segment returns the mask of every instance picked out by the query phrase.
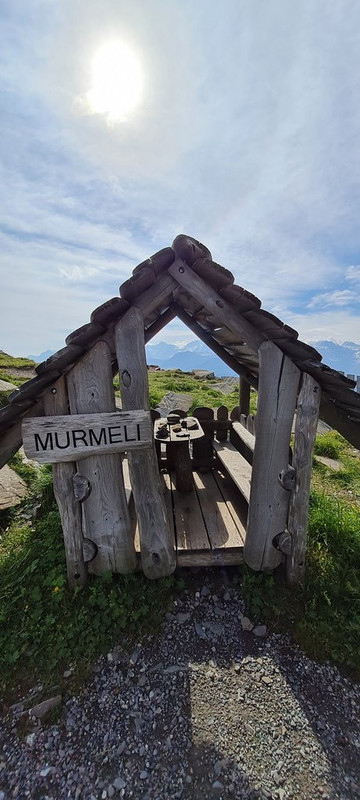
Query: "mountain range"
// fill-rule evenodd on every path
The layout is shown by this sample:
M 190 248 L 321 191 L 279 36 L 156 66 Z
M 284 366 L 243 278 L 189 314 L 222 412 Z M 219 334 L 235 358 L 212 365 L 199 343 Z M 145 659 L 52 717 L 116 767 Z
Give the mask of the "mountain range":
M 156 365 L 163 369 L 180 369 L 185 372 L 195 369 L 200 369 L 209 371 L 220 377 L 234 375 L 236 374 L 201 341 L 196 339 L 180 347 L 173 344 L 162 341 L 155 344 L 146 345 L 147 364 Z M 331 340 L 308 342 L 322 354 L 323 363 L 346 374 L 355 375 L 360 374 L 360 344 L 349 341 L 340 344 Z M 54 352 L 49 350 L 37 355 L 31 355 L 27 357 L 38 363 L 45 360 Z

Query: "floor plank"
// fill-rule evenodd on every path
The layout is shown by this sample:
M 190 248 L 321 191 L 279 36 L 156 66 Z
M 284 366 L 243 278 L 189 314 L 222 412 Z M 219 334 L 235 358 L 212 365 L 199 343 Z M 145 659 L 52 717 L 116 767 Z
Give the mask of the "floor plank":
M 203 474 L 194 472 L 194 481 L 208 535 L 212 549 L 242 547 L 243 541 L 238 529 L 216 482 L 211 471 Z
M 172 494 L 173 498 L 177 547 L 178 554 L 182 551 L 210 550 L 210 544 L 198 500 L 197 494 L 194 490 L 190 492 L 183 493 L 176 491 L 173 480 L 171 477 Z
M 179 567 L 205 567 L 226 566 L 239 565 L 244 563 L 242 548 L 229 549 L 195 551 L 178 551 L 177 556 L 177 563 Z
M 245 544 L 247 516 L 248 510 L 248 504 L 241 493 L 227 474 L 226 471 L 214 470 L 214 477 L 217 484 L 226 503 L 228 509 L 233 519 L 238 530 L 242 546 Z

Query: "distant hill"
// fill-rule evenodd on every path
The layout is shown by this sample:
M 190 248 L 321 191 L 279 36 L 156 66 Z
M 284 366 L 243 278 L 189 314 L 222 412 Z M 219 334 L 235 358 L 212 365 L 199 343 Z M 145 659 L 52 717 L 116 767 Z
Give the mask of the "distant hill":
M 52 355 L 53 355 L 55 351 L 53 350 L 48 350 L 43 352 L 38 355 L 28 355 L 27 357 L 36 363 L 40 363 L 44 361 Z

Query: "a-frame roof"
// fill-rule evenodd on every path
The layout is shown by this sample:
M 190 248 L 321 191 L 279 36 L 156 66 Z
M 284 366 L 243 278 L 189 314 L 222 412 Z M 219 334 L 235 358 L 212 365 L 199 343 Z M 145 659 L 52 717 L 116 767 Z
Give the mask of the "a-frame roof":
M 115 297 L 94 310 L 88 323 L 70 334 L 66 339 L 66 346 L 35 368 L 37 376 L 9 395 L 9 405 L 0 410 L 0 439 L 42 396 L 46 389 L 61 375 L 67 372 L 97 341 L 106 338 L 113 349 L 113 331 L 116 324 L 131 306 L 139 307 L 144 317 L 145 340 L 148 341 L 175 317 L 179 318 L 229 366 L 237 373 L 246 377 L 252 386 L 257 386 L 259 366 L 258 349 L 263 341 L 271 340 L 303 371 L 312 375 L 320 385 L 322 392 L 320 416 L 331 426 L 337 429 L 356 447 L 360 449 L 360 394 L 354 391 L 354 382 L 321 362 L 321 356 L 315 349 L 299 340 L 297 332 L 261 307 L 261 301 L 245 289 L 235 284 L 231 272 L 213 261 L 209 250 L 195 239 L 180 234 L 169 247 L 159 251 L 134 269 L 131 278 L 120 286 L 119 297 Z M 113 366 L 116 373 L 116 355 L 113 351 Z

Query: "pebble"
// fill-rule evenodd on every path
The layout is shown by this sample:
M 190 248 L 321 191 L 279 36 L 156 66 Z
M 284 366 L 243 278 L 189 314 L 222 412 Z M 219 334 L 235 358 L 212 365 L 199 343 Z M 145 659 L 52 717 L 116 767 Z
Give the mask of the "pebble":
M 126 783 L 122 778 L 118 777 L 113 782 L 113 787 L 117 790 L 119 791 L 125 788 L 126 784 Z
M 62 701 L 62 695 L 57 695 L 50 698 L 32 707 L 29 711 L 29 715 L 39 718 L 43 717 L 47 713 L 54 708 L 60 705 Z
M 252 633 L 257 637 L 265 637 L 267 633 L 267 629 L 266 625 L 258 625 L 254 627 Z
M 253 624 L 248 617 L 244 616 L 243 616 L 241 620 L 241 626 L 243 631 L 252 631 L 253 627 L 254 627 Z
M 263 636 L 243 635 L 243 630 L 253 630 L 253 623 L 245 616 L 243 602 L 234 589 L 223 585 L 226 572 L 205 571 L 192 578 L 193 588 L 179 593 L 160 630 L 137 643 L 125 640 L 97 662 L 78 696 L 67 698 L 55 726 L 37 720 L 35 729 L 22 738 L 19 720 L 11 712 L 4 718 L 0 732 L 0 799 L 77 800 L 162 800 L 167 797 L 176 800 L 308 800 L 353 800 L 360 796 L 359 753 L 360 745 L 359 688 L 330 665 L 316 665 L 290 644 L 289 638 L 270 632 Z M 29 704 L 20 696 L 18 706 Z M 38 687 L 30 695 L 34 703 Z

